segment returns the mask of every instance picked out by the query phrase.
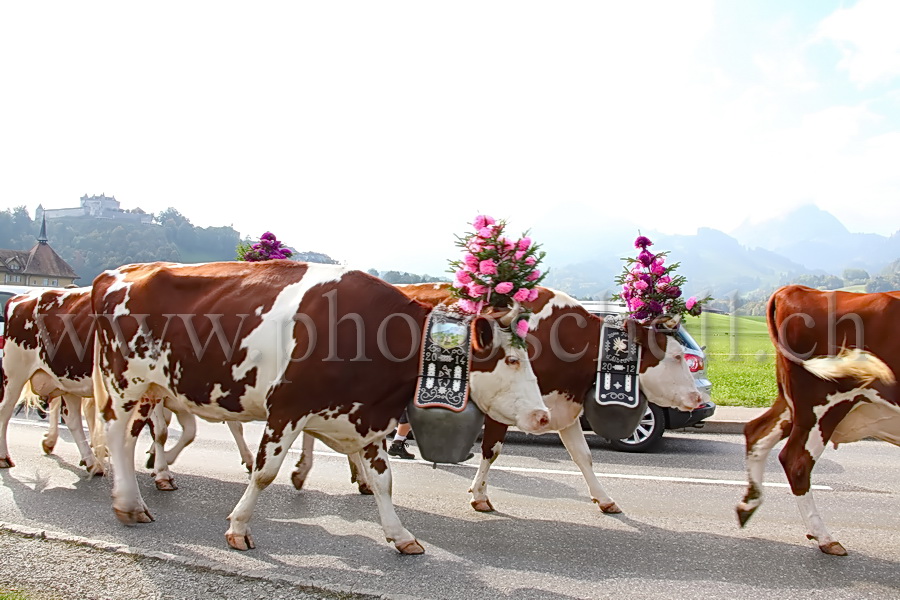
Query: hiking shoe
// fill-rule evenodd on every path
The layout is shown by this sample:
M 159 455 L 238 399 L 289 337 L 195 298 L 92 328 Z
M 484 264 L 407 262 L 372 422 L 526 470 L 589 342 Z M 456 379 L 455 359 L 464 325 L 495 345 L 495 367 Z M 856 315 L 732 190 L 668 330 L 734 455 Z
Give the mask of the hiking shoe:
M 388 455 L 402 459 L 415 459 L 415 455 L 409 452 L 407 448 L 407 444 L 405 440 L 394 440 L 388 450 Z

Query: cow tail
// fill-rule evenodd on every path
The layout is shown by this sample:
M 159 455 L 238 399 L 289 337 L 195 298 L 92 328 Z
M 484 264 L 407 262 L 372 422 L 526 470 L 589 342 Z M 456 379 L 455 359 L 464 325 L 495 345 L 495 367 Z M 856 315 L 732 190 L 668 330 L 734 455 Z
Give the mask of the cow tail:
M 109 397 L 104 384 L 99 362 L 100 358 L 99 333 L 95 331 L 92 375 L 94 411 L 94 422 L 91 431 L 91 443 L 95 456 L 103 464 L 108 457 L 108 449 L 106 435 L 106 427 L 105 411 L 109 403 Z
M 896 378 L 890 367 L 875 355 L 870 352 L 857 348 L 849 349 L 843 348 L 837 356 L 818 357 L 803 361 L 803 366 L 806 370 L 820 379 L 832 381 L 843 378 L 851 378 L 859 381 L 865 386 L 877 381 L 890 385 L 896 384 Z

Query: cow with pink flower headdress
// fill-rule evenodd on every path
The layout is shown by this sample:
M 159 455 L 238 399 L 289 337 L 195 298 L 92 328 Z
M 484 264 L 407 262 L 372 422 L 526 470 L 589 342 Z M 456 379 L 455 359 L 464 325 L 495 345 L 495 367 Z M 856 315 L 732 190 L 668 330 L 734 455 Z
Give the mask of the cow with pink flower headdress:
M 591 454 L 583 433 L 579 419 L 587 402 L 593 402 L 604 319 L 591 314 L 576 300 L 563 292 L 528 284 L 543 279 L 535 267 L 542 255 L 526 236 L 516 243 L 513 255 L 523 270 L 514 281 L 507 273 L 485 273 L 480 270 L 484 242 L 475 242 L 470 237 L 459 240 L 468 251 L 456 264 L 454 283 L 427 283 L 397 287 L 409 297 L 430 306 L 452 305 L 470 302 L 473 306 L 490 301 L 504 281 L 510 281 L 513 287 L 502 286 L 508 293 L 515 289 L 512 298 L 522 303 L 524 317 L 516 323 L 516 334 L 528 346 L 532 364 L 544 402 L 550 410 L 549 431 L 556 431 L 586 480 L 591 498 L 604 513 L 619 513 L 621 509 L 603 488 L 593 471 Z M 684 357 L 684 348 L 661 326 L 629 320 L 627 325 L 634 342 L 642 349 L 639 366 L 641 389 L 656 405 L 690 411 L 703 401 Z M 499 456 L 509 424 L 487 416 L 485 422 L 480 465 L 470 489 L 472 506 L 476 511 L 487 512 L 495 510 L 488 496 L 487 477 L 490 467 Z M 292 481 L 298 489 L 304 484 L 312 465 L 313 438 L 305 438 L 303 453 L 292 474 Z M 496 223 L 489 217 L 482 217 L 474 222 L 481 240 L 498 239 L 480 234 Z M 481 287 L 472 288 L 472 283 L 485 286 L 496 281 L 491 291 L 482 293 Z M 632 409 L 642 415 L 645 404 Z M 360 485 L 360 491 L 366 493 L 365 485 Z

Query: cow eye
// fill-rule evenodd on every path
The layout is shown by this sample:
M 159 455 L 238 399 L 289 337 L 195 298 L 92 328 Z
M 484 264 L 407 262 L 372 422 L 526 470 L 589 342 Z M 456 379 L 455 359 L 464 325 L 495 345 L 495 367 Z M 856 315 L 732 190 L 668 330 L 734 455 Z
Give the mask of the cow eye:
M 514 356 L 507 356 L 505 359 L 506 364 L 510 365 L 511 366 L 517 366 L 520 362 L 519 358 L 518 358 Z

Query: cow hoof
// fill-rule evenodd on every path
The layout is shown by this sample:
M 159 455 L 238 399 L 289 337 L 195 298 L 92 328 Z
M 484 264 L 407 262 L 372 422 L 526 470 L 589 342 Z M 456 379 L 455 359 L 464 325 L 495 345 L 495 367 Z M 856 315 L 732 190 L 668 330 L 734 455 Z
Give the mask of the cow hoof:
M 47 440 L 43 440 L 41 445 L 44 452 L 46 455 L 52 454 L 53 451 L 55 446 L 55 442 L 50 444 Z
M 299 473 L 295 472 L 291 474 L 291 481 L 296 490 L 302 490 L 305 480 Z
M 91 477 L 97 476 L 101 477 L 105 475 L 104 468 L 99 462 L 89 467 L 86 466 L 86 470 Z
M 15 466 L 14 462 L 12 461 L 10 457 L 5 457 L 7 458 L 0 458 L 0 468 L 11 468 Z
M 359 483 L 358 486 L 358 490 L 361 495 L 374 495 L 373 491 L 367 484 L 363 483 Z
M 129 526 L 133 526 L 137 523 L 148 523 L 154 520 L 148 511 L 144 509 L 129 511 L 113 508 L 114 511 L 119 521 Z
M 474 500 L 470 502 L 475 511 L 488 513 L 489 512 L 494 512 L 495 510 L 490 501 L 486 499 L 484 500 Z
M 425 551 L 423 546 L 416 540 L 412 540 L 404 543 L 395 543 L 395 546 L 400 553 L 406 555 L 415 555 L 424 554 Z
M 825 544 L 819 545 L 819 548 L 823 553 L 835 556 L 847 556 L 848 554 L 844 547 L 837 541 L 835 541 Z
M 156 488 L 160 491 L 174 491 L 178 489 L 177 485 L 176 485 L 172 479 L 164 479 L 160 480 L 155 481 Z
M 754 513 L 757 507 L 746 509 L 744 509 L 739 506 L 736 510 L 737 515 L 739 522 L 740 527 L 744 527 Z
M 595 501 L 598 505 L 604 514 L 621 514 L 622 510 L 619 508 L 615 502 L 613 502 L 606 504 L 602 504 L 597 501 Z
M 155 521 L 151 514 L 145 509 L 137 514 L 137 523 L 150 523 Z
M 234 549 L 244 551 L 255 548 L 255 545 L 250 534 L 241 535 L 229 533 L 226 533 L 225 537 L 229 546 Z

